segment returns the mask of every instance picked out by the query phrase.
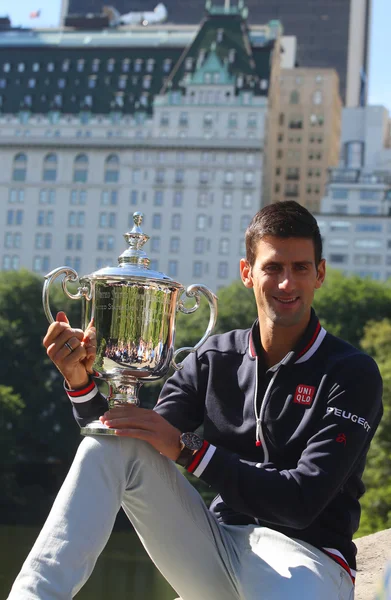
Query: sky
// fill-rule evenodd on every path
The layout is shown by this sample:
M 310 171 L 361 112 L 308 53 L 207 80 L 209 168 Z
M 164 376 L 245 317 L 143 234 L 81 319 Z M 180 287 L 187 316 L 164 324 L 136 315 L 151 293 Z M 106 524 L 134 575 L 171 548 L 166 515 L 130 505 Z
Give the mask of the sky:
M 373 0 L 373 10 L 371 32 L 371 43 L 369 77 L 369 104 L 385 105 L 391 113 L 391 70 L 388 59 L 391 16 L 391 0 Z M 61 0 L 13 0 L 0 0 L 0 15 L 6 15 L 10 16 L 13 26 L 20 25 L 38 27 L 55 26 L 59 24 Z M 29 19 L 30 12 L 41 10 L 40 18 Z M 102 1 L 102 5 L 111 3 Z

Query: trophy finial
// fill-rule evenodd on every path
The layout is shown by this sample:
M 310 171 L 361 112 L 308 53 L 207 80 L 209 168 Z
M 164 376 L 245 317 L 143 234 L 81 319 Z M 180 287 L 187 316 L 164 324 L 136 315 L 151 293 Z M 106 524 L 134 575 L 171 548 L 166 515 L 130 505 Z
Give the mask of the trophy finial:
M 144 214 L 141 212 L 137 211 L 133 213 L 133 218 L 134 224 L 138 227 L 140 227 L 142 223 L 144 218 Z
M 134 225 L 130 232 L 125 233 L 124 237 L 129 246 L 119 258 L 119 265 L 123 266 L 127 264 L 136 264 L 141 267 L 148 268 L 150 260 L 142 249 L 143 246 L 149 238 L 142 230 L 140 226 L 142 223 L 144 216 L 142 212 L 137 211 L 133 213 L 133 219 Z

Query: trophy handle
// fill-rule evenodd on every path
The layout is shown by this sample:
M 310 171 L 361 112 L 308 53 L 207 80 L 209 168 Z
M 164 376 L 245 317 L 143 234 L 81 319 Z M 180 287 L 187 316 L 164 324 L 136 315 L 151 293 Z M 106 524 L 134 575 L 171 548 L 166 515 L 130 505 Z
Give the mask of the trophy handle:
M 89 288 L 85 286 L 83 287 L 79 287 L 76 295 L 69 292 L 66 286 L 67 282 L 73 282 L 78 281 L 79 277 L 76 271 L 69 267 L 60 267 L 53 270 L 45 276 L 45 278 L 42 295 L 42 299 L 44 311 L 49 323 L 53 323 L 55 320 L 50 310 L 49 295 L 49 290 L 51 285 L 57 277 L 63 274 L 66 275 L 62 281 L 62 287 L 65 294 L 72 299 L 80 299 L 84 297 L 88 300 L 91 300 L 91 294 Z
M 203 294 L 206 298 L 209 304 L 210 312 L 210 316 L 208 326 L 204 335 L 194 347 L 182 347 L 175 351 L 171 363 L 175 370 L 181 370 L 183 367 L 183 363 L 176 363 L 176 358 L 178 354 L 184 351 L 191 353 L 196 352 L 201 347 L 211 334 L 216 322 L 217 316 L 217 296 L 202 284 L 191 284 L 186 291 L 186 296 L 195 298 L 195 305 L 188 309 L 184 306 L 182 299 L 179 301 L 178 310 L 186 314 L 190 314 L 196 311 L 200 304 L 200 295 Z

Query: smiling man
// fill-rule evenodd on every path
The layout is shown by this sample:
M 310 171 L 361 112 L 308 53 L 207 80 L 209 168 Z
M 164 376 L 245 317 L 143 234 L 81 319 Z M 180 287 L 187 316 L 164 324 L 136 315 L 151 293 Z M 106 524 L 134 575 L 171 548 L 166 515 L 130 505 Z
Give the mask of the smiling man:
M 239 263 L 243 285 L 254 290 L 258 316 L 250 330 L 237 330 L 211 337 L 201 350 L 186 357 L 183 369 L 166 381 L 154 411 L 127 405 L 110 410 L 87 372 L 93 359 L 94 329 L 85 334 L 70 327 L 63 313 L 49 329 L 44 341 L 49 355 L 64 376 L 77 421 L 83 425 L 100 415 L 101 420 L 115 431 L 116 436 L 88 437 L 81 444 L 70 471 L 48 519 L 8 597 L 13 600 L 65 600 L 74 596 L 88 577 L 111 532 L 117 511 L 122 505 L 151 558 L 183 600 L 309 600 L 353 600 L 356 562 L 352 537 L 360 522 L 359 499 L 364 491 L 362 476 L 369 445 L 382 415 L 382 383 L 376 364 L 369 356 L 324 331 L 311 305 L 316 291 L 326 278 L 321 238 L 315 218 L 295 201 L 268 205 L 255 215 L 246 233 L 246 258 Z M 210 508 L 174 466 L 174 460 L 218 492 Z M 194 432 L 203 425 L 203 438 Z

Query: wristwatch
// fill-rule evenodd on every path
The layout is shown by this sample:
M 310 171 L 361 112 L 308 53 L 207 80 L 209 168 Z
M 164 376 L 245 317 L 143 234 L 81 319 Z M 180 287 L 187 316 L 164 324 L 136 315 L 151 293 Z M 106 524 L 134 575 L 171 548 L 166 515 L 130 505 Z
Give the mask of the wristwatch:
M 190 464 L 194 455 L 202 448 L 203 444 L 203 440 L 200 436 L 193 432 L 187 432 L 181 434 L 180 438 L 181 450 L 180 454 L 176 461 L 176 463 L 185 468 L 187 468 Z

